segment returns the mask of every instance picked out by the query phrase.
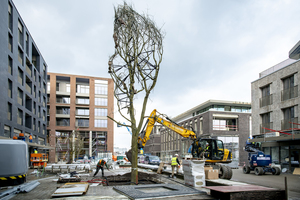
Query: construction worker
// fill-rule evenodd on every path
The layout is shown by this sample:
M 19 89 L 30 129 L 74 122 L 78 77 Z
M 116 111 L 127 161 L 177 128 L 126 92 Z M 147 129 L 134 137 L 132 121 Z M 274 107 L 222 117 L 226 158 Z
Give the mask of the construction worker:
M 176 167 L 176 175 L 178 175 L 178 167 L 180 164 L 178 158 L 178 154 L 175 154 L 171 161 L 172 173 L 172 178 L 174 178 L 174 170 Z
M 98 163 L 97 162 L 97 166 L 95 174 L 92 176 L 95 177 L 99 170 L 100 168 L 102 172 L 102 177 L 104 177 L 104 164 L 106 167 L 108 171 L 109 169 L 107 164 L 107 160 L 105 157 L 104 159 L 100 159 Z
M 29 142 L 33 143 L 32 142 L 32 135 L 30 135 L 29 138 Z
M 210 146 L 207 142 L 206 145 L 206 146 L 203 152 L 201 153 L 200 158 L 206 155 L 204 154 L 207 153 L 208 153 L 210 148 Z
M 35 149 L 34 148 L 34 153 L 37 154 L 39 152 Z

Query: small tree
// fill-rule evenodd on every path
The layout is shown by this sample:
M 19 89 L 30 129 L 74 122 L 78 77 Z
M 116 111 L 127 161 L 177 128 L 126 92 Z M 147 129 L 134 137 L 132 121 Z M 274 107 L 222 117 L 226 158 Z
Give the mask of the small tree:
M 114 95 L 117 101 L 118 110 L 122 117 L 129 122 L 129 126 L 132 131 L 132 158 L 131 162 L 132 166 L 131 177 L 131 182 L 138 183 L 137 157 L 138 153 L 138 135 L 142 127 L 147 103 L 151 91 L 152 91 L 156 84 L 161 62 L 162 62 L 163 48 L 162 42 L 163 40 L 163 35 L 149 16 L 141 15 L 135 11 L 131 6 L 127 5 L 124 1 L 124 5 L 119 5 L 115 10 L 114 30 L 113 37 L 115 45 L 115 53 L 109 58 L 109 72 L 115 84 L 115 88 Z M 136 109 L 134 103 L 138 95 L 143 95 L 143 102 L 142 104 L 139 122 L 136 119 Z
M 73 158 L 78 158 L 81 152 L 84 145 L 84 137 L 81 136 L 80 132 L 76 131 L 73 131 L 70 136 L 69 141 L 69 146 L 70 158 L 70 162 L 72 162 L 74 161 Z

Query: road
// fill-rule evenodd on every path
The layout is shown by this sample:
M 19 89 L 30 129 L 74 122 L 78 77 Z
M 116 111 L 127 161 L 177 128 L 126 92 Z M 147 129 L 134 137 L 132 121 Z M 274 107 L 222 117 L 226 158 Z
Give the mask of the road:
M 254 174 L 254 172 L 249 173 L 251 174 L 243 174 L 241 167 L 240 169 L 233 169 L 233 176 L 231 180 L 236 181 L 257 185 L 268 187 L 283 189 L 284 191 L 285 187 L 285 177 L 287 177 L 288 193 L 289 199 L 294 200 L 300 200 L 300 175 L 296 175 L 285 173 L 284 173 L 280 175 L 272 175 L 271 173 L 267 173 L 264 175 L 258 176 Z

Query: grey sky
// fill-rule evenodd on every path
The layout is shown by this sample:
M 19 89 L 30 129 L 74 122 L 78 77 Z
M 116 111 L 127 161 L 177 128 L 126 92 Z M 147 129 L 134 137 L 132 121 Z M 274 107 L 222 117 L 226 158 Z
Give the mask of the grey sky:
M 133 6 L 140 13 L 148 13 L 156 23 L 166 33 L 164 41 L 164 55 L 157 84 L 150 98 L 146 115 L 154 109 L 173 117 L 209 99 L 251 102 L 251 82 L 257 79 L 260 72 L 288 58 L 288 52 L 300 39 L 299 13 L 300 1 L 296 0 L 263 0 L 243 1 L 233 0 L 229 1 L 213 0 L 206 1 L 202 0 L 164 0 L 126 1 Z M 107 72 L 109 56 L 113 54 L 114 50 L 113 33 L 114 7 L 124 1 L 91 0 L 87 1 L 73 0 L 13 0 L 20 14 L 47 63 L 50 72 L 106 77 L 110 77 Z M 115 145 L 121 147 L 130 147 L 130 136 L 125 127 L 121 128 L 115 128 Z

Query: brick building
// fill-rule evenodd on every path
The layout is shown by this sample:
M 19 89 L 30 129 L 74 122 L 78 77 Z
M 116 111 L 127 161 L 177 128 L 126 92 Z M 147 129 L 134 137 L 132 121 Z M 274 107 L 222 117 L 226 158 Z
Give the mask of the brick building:
M 47 130 L 50 145 L 56 149 L 50 150 L 49 155 L 50 162 L 56 162 L 61 160 L 66 161 L 71 160 L 70 156 L 70 142 L 73 141 L 73 133 L 76 137 L 79 133 L 81 139 L 83 139 L 83 148 L 78 157 L 82 157 L 85 155 L 89 157 L 96 156 L 100 153 L 113 152 L 113 138 L 114 132 L 113 125 L 113 121 L 108 119 L 107 116 L 114 117 L 114 104 L 113 95 L 114 87 L 112 79 L 86 76 L 52 73 L 48 73 L 47 82 L 48 91 L 47 89 L 48 100 L 47 104 L 48 114 L 47 119 L 48 123 Z

